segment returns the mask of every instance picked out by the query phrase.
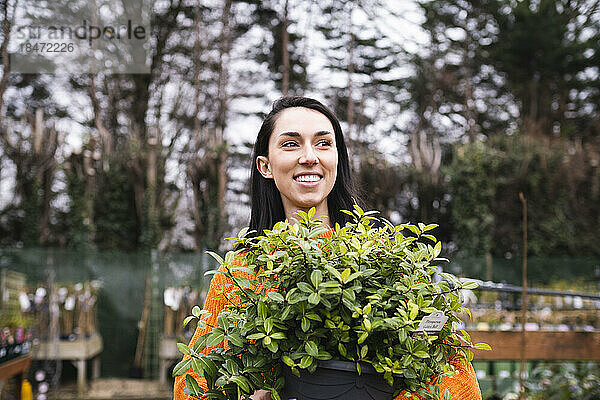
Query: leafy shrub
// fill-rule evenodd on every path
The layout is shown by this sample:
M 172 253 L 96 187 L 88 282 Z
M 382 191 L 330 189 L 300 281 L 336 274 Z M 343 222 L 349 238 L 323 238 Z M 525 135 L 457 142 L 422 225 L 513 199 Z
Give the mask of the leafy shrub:
M 464 310 L 460 289 L 476 287 L 474 282 L 460 282 L 451 274 L 439 273 L 446 279 L 436 283 L 433 278 L 438 269 L 433 263 L 440 260 L 441 243 L 429 233 L 436 225 L 394 225 L 354 206 L 354 222 L 341 227 L 337 224 L 332 238 L 321 237 L 327 230 L 314 215 L 314 208 L 307 213 L 299 211 L 300 223 L 280 222 L 262 236 L 248 237 L 246 228 L 233 240 L 245 246 L 244 266 L 233 262 L 243 250 L 228 252 L 224 258 L 210 253 L 223 266 L 209 273 L 224 274 L 233 286 L 223 294 L 231 304 L 217 317 L 217 325 L 193 345 L 177 344 L 182 353 L 189 355 L 175 367 L 174 375 L 182 375 L 191 367 L 198 374 L 206 378 L 208 389 L 206 393 L 191 375 L 186 376 L 186 394 L 224 399 L 246 397 L 259 389 L 270 390 L 276 400 L 284 384 L 280 371 L 286 365 L 297 375 L 302 368 L 314 373 L 320 360 L 336 359 L 354 362 L 359 374 L 362 365 L 371 364 L 399 394 L 403 389 L 430 398 L 439 398 L 438 387 L 432 385 L 442 377 L 453 373 L 454 368 L 448 361 L 458 358 L 472 358 L 471 347 L 490 348 L 485 344 L 473 345 L 465 330 L 453 331 L 459 320 L 455 313 Z M 442 311 L 448 320 L 440 332 L 422 332 L 418 328 L 422 318 L 436 311 Z M 206 327 L 208 312 L 195 306 L 186 322 L 196 318 L 200 327 Z M 207 347 L 219 345 L 226 338 L 229 349 L 215 348 L 207 355 L 200 353 Z

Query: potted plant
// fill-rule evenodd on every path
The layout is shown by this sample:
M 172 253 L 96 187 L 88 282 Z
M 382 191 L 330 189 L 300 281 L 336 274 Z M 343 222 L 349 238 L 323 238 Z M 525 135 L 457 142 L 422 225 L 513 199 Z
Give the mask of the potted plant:
M 473 345 L 466 331 L 453 329 L 461 322 L 455 313 L 464 309 L 459 289 L 475 288 L 475 282 L 461 282 L 450 274 L 438 273 L 444 280 L 437 282 L 433 278 L 439 269 L 433 263 L 440 261 L 441 243 L 429 233 L 437 225 L 405 224 L 397 226 L 356 206 L 352 212 L 355 221 L 341 228 L 337 223 L 332 237 L 322 237 L 327 230 L 314 215 L 314 208 L 307 213 L 298 211 L 299 223 L 280 222 L 261 236 L 250 237 L 244 228 L 234 240 L 241 245 L 239 250 L 228 252 L 224 258 L 209 252 L 221 265 L 220 270 L 208 272 L 224 274 L 233 286 L 223 294 L 231 304 L 219 314 L 216 326 L 192 345 L 178 344 L 180 351 L 187 356 L 174 369 L 175 376 L 184 374 L 190 367 L 206 379 L 207 391 L 190 375 L 186 376 L 186 394 L 225 399 L 246 398 L 258 389 L 270 390 L 274 399 L 303 397 L 297 393 L 310 387 L 330 399 L 338 395 L 326 388 L 340 389 L 348 378 L 342 375 L 349 373 L 361 380 L 353 388 L 373 398 L 390 398 L 405 390 L 429 398 L 439 398 L 434 382 L 444 376 L 452 374 L 453 368 L 449 361 L 458 357 L 472 358 L 471 348 L 490 348 L 485 344 Z M 201 327 L 206 327 L 207 312 L 196 306 L 184 324 L 196 318 Z M 216 348 L 206 355 L 201 351 L 218 344 L 227 339 L 226 348 Z M 345 393 L 346 398 L 361 398 L 359 393 Z M 233 262 L 243 252 L 244 265 Z M 318 389 L 319 381 L 327 383 Z

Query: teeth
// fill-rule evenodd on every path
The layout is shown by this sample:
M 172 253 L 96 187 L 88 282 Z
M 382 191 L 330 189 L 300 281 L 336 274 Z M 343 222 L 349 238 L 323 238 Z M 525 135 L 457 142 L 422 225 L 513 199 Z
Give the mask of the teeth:
M 299 176 L 295 179 L 298 181 L 305 182 L 315 182 L 321 179 L 321 177 L 317 175 L 301 175 L 303 176 Z

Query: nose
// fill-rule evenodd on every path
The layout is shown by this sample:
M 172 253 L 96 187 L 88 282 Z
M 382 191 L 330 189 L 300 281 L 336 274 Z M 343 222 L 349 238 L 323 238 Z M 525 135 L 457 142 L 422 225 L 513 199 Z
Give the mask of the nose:
M 314 165 L 318 162 L 318 158 L 312 146 L 308 145 L 303 147 L 303 150 L 300 158 L 299 161 L 300 164 L 310 164 Z

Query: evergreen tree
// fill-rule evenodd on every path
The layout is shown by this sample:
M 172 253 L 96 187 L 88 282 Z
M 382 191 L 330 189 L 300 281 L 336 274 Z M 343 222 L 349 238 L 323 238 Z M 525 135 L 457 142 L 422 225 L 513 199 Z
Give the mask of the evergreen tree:
M 490 9 L 492 29 L 496 32 L 489 47 L 488 60 L 503 74 L 507 86 L 518 100 L 522 128 L 528 135 L 561 136 L 565 138 L 598 136 L 598 104 L 599 84 L 597 67 L 600 61 L 600 5 L 598 1 L 545 0 L 535 1 L 527 0 L 513 3 L 509 1 Z

